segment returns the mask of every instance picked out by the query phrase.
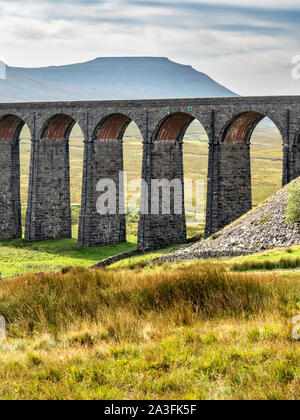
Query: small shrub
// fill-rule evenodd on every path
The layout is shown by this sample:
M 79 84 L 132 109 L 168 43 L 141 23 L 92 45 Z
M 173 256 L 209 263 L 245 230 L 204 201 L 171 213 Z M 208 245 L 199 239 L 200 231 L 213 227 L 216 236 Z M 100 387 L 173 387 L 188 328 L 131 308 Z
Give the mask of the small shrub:
M 218 338 L 213 334 L 208 335 L 207 338 L 206 336 L 204 340 L 205 344 L 209 345 L 216 344 L 218 342 Z
M 67 274 L 72 268 L 73 267 L 64 267 L 61 269 L 61 273 L 63 274 Z
M 296 183 L 290 190 L 289 196 L 287 201 L 286 214 L 286 219 L 287 223 L 300 223 L 300 183 Z
M 91 335 L 87 333 L 83 334 L 81 334 L 73 336 L 69 341 L 70 344 L 73 345 L 77 345 L 91 347 L 94 345 L 94 340 L 92 336 L 91 338 Z
M 249 341 L 253 343 L 258 342 L 261 338 L 261 334 L 259 329 L 257 328 L 255 328 L 248 332 L 248 337 Z
M 33 353 L 29 353 L 27 356 L 27 357 L 29 364 L 33 365 L 34 366 L 38 366 L 42 364 L 42 361 L 40 357 Z
M 211 237 L 212 240 L 215 240 L 221 237 L 222 234 L 220 233 L 216 233 L 218 234 L 213 234 Z

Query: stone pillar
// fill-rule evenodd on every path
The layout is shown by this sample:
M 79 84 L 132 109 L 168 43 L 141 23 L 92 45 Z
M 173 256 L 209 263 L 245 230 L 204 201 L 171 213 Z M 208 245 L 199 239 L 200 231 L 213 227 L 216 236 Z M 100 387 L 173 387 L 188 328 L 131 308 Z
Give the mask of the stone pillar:
M 29 196 L 26 220 L 26 226 L 25 239 L 32 241 L 37 241 L 49 239 L 72 238 L 71 219 L 70 194 L 69 144 L 68 139 L 42 139 L 32 141 L 32 148 L 30 168 Z
M 138 249 L 153 249 L 162 247 L 169 244 L 186 242 L 186 224 L 184 204 L 183 158 L 182 147 L 182 142 L 176 141 L 156 141 L 151 144 L 144 143 L 143 172 L 143 179 L 148 187 L 148 191 L 142 193 L 142 210 L 148 210 L 147 214 L 141 214 L 139 225 Z M 180 181 L 179 194 L 177 198 L 181 203 L 176 202 L 173 185 L 169 184 L 165 191 L 165 194 L 170 193 L 170 208 L 163 208 L 163 188 L 160 189 L 158 200 L 154 198 L 153 182 L 166 180 L 170 183 Z M 154 214 L 154 209 L 158 204 L 159 214 Z M 178 214 L 178 203 L 180 208 L 180 214 Z
M 291 138 L 290 134 L 291 126 L 291 116 L 290 109 L 286 109 L 286 127 L 285 133 L 281 134 L 283 143 L 283 155 L 282 178 L 282 186 L 284 186 L 293 180 L 295 176 L 295 166 L 293 160 L 294 159 L 293 146 L 291 146 Z
M 294 179 L 300 176 L 300 134 L 297 139 L 297 142 L 295 146 L 295 170 L 293 179 Z
M 119 172 L 123 172 L 123 144 L 121 140 L 100 140 L 96 139 L 85 143 L 83 184 L 82 197 L 82 203 L 79 227 L 79 244 L 87 246 L 110 245 L 126 242 L 126 215 L 124 211 L 124 184 Z M 114 182 L 116 189 L 116 213 L 112 214 L 99 214 L 97 211 L 97 202 L 106 191 L 97 191 L 97 182 L 106 179 Z
M 18 238 L 22 238 L 21 214 L 20 191 L 20 169 L 19 146 L 19 139 L 0 139 L 1 150 L 0 159 L 0 221 L 1 219 L 0 228 L 0 240 Z
M 223 143 L 216 145 L 210 147 L 209 170 L 207 218 L 206 237 L 218 231 L 240 217 L 252 208 L 251 174 L 250 151 L 250 145 L 244 142 L 242 143 Z
M 219 181 L 219 160 L 218 158 L 220 150 L 220 144 L 215 144 L 211 141 L 209 144 L 208 175 L 207 182 L 207 200 L 206 215 L 205 234 L 205 238 L 209 237 L 211 234 L 215 233 L 218 229 L 218 190 L 217 186 Z

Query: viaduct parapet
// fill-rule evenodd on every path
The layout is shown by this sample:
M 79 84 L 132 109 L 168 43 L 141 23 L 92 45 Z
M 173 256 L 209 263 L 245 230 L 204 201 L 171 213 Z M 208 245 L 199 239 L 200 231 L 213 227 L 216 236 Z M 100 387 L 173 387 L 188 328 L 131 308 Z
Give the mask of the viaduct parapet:
M 0 141 L 1 145 L 0 164 L 0 240 L 21 237 L 20 168 L 19 137 L 24 124 L 28 126 L 31 136 L 31 154 L 27 212 L 26 216 L 25 239 L 32 241 L 71 237 L 69 135 L 75 123 L 79 124 L 84 135 L 84 153 L 82 198 L 79 228 L 79 244 L 87 246 L 115 244 L 126 241 L 126 218 L 122 211 L 109 215 L 97 214 L 96 204 L 100 194 L 96 187 L 99 180 L 105 178 L 114 179 L 118 192 L 118 210 L 125 206 L 122 200 L 123 183 L 119 178 L 119 172 L 123 170 L 123 135 L 130 122 L 134 121 L 140 129 L 143 143 L 143 161 L 141 177 L 147 187 L 142 189 L 141 206 L 151 202 L 151 179 L 182 179 L 182 198 L 184 202 L 183 183 L 183 139 L 186 129 L 195 118 L 203 125 L 209 140 L 209 163 L 207 185 L 206 236 L 213 234 L 252 208 L 250 152 L 250 138 L 257 124 L 266 116 L 272 120 L 281 134 L 283 151 L 282 181 L 284 185 L 300 175 L 300 97 L 275 97 L 241 97 L 235 98 L 150 100 L 0 104 Z M 186 238 L 186 222 L 184 213 L 179 215 L 174 211 L 175 203 L 171 198 L 171 214 L 140 214 L 138 241 L 138 249 L 153 249 L 167 244 L 184 242 Z

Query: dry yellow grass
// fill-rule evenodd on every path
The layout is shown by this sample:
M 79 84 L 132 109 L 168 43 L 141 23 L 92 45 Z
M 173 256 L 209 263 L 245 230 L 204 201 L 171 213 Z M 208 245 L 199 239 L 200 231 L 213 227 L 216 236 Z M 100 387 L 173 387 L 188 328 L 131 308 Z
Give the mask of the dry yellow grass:
M 246 275 L 225 273 L 220 267 L 197 264 L 184 268 L 173 268 L 169 265 L 140 269 L 87 271 L 83 269 L 74 269 L 63 275 L 26 276 L 0 285 L 0 312 L 6 316 L 8 324 L 8 340 L 0 345 L 0 398 L 5 399 L 185 399 L 298 399 L 300 387 L 299 376 L 300 359 L 299 344 L 291 338 L 292 318 L 299 309 L 299 280 L 284 282 L 273 275 Z

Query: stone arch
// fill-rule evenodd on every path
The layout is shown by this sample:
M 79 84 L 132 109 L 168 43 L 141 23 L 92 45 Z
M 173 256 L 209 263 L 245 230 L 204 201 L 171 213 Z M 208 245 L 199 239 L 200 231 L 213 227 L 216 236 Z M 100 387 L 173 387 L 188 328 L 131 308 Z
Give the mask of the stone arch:
M 266 118 L 269 118 L 279 131 L 284 143 L 284 133 L 282 128 L 280 124 L 275 120 L 273 116 L 270 116 L 268 112 L 263 112 L 255 110 L 247 111 L 240 112 L 236 114 L 225 123 L 220 136 L 220 143 L 249 143 L 254 130 L 261 121 Z
M 26 238 L 29 240 L 40 240 L 66 238 L 72 238 L 72 224 L 70 194 L 70 169 L 69 146 L 69 137 L 72 130 L 77 121 L 72 116 L 62 113 L 57 113 L 48 118 L 42 125 L 37 141 L 33 144 L 34 150 L 31 157 L 30 198 L 29 205 L 27 209 Z
M 235 115 L 225 126 L 221 134 L 220 142 L 224 143 L 249 143 L 252 134 L 254 130 L 257 125 L 265 116 L 257 112 L 253 111 L 248 111 L 250 112 L 245 112 Z
M 22 129 L 25 125 L 25 121 L 20 117 L 16 115 L 10 114 L 9 114 L 0 118 L 0 138 L 3 139 L 17 140 L 18 139 Z
M 0 235 L 0 239 L 9 239 L 22 237 L 21 208 L 20 179 L 20 134 L 26 122 L 19 116 L 12 114 L 8 114 L 0 117 L 0 141 L 1 145 L 0 168 L 0 216 L 1 220 Z
M 195 118 L 191 115 L 183 112 L 177 112 L 179 113 L 174 113 L 167 116 L 158 124 L 154 132 L 154 137 L 153 135 L 155 141 L 171 141 L 175 142 L 176 141 L 181 142 L 188 127 Z
M 215 215 L 209 234 L 212 234 L 240 217 L 247 212 L 252 209 L 253 195 L 252 184 L 251 158 L 250 154 L 251 138 L 256 127 L 264 118 L 268 117 L 277 128 L 282 138 L 282 147 L 284 144 L 284 138 L 282 134 L 282 130 L 267 113 L 255 110 L 245 110 L 234 115 L 225 123 L 219 137 L 219 142 L 214 154 L 215 176 L 212 196 L 215 197 L 212 206 L 211 214 Z M 283 175 L 284 165 L 282 165 L 282 179 Z
M 123 170 L 124 172 L 123 140 L 125 132 L 131 122 L 136 122 L 130 116 L 120 112 L 116 112 L 105 116 L 97 123 L 92 133 L 92 140 L 85 145 L 84 178 L 82 200 L 82 207 L 80 219 L 79 238 L 79 243 L 88 246 L 117 244 L 126 241 L 126 215 Z M 113 213 L 101 214 L 98 204 L 106 194 L 106 190 L 99 187 L 99 181 L 108 180 L 114 184 L 116 200 L 115 205 L 116 211 Z
M 165 116 L 157 123 L 152 135 L 152 144 L 151 149 L 146 149 L 143 160 L 144 164 L 143 173 L 148 185 L 148 214 L 143 216 L 142 224 L 144 231 L 140 237 L 139 248 L 144 249 L 154 248 L 173 243 L 182 243 L 186 241 L 185 193 L 184 182 L 184 170 L 183 157 L 184 137 L 187 130 L 191 123 L 196 119 L 207 132 L 198 117 L 186 112 L 174 112 Z M 156 190 L 153 186 L 153 182 L 160 183 L 165 183 L 165 188 L 160 184 Z M 164 194 L 168 194 L 167 198 L 165 203 Z M 152 210 L 156 206 L 155 211 Z
M 55 140 L 59 140 L 63 139 L 68 138 L 73 128 L 76 123 L 75 119 L 69 115 L 61 113 L 59 113 L 52 116 L 43 124 L 40 135 L 40 139 Z
M 107 116 L 102 119 L 96 127 L 93 134 L 93 139 L 96 140 L 108 141 L 111 140 L 122 140 L 124 134 L 126 130 L 129 125 L 133 120 L 128 116 L 124 114 L 120 113 L 115 113 Z

